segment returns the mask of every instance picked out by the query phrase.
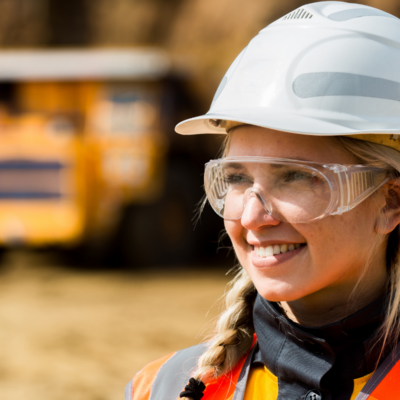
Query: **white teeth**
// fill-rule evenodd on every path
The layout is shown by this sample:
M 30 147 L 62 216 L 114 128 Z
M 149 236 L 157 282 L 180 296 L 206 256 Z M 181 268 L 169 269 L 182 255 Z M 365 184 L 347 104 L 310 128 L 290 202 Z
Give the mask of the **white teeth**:
M 275 255 L 282 254 L 292 250 L 297 249 L 301 247 L 301 244 L 284 244 L 280 245 L 276 244 L 277 245 L 270 245 L 266 247 L 254 247 L 255 254 L 259 257 L 264 258 L 269 257 Z
M 267 246 L 265 249 L 265 257 L 273 256 L 274 255 L 274 251 L 273 246 Z

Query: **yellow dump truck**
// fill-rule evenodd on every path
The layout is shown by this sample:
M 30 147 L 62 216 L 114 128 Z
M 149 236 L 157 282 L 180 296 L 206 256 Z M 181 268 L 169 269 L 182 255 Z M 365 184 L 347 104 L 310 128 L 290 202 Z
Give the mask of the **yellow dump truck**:
M 12 51 L 0 51 L 0 245 L 6 247 L 21 243 L 31 247 L 57 246 L 72 247 L 82 243 L 103 243 L 105 238 L 113 235 L 127 205 L 152 203 L 162 195 L 164 189 L 167 140 L 160 122 L 161 81 L 170 71 L 169 56 L 157 49 L 116 50 Z

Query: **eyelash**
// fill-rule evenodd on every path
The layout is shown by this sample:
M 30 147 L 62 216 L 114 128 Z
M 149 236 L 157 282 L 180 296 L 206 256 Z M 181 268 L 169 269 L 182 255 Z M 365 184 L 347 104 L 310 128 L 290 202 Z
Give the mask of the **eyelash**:
M 303 173 L 296 171 L 287 171 L 284 176 L 283 178 L 285 181 L 290 180 L 288 179 L 294 180 L 300 176 L 300 179 L 305 178 L 309 178 L 307 179 L 313 178 L 311 175 Z
M 224 174 L 224 182 L 228 184 L 234 184 L 243 183 L 244 181 L 253 183 L 252 182 L 249 178 L 244 175 L 236 174 Z M 240 178 L 244 179 L 239 182 L 236 179 L 235 181 L 235 178 Z
M 283 179 L 285 182 L 289 182 L 289 178 L 292 182 L 293 181 L 297 180 L 295 176 L 298 175 L 300 175 L 300 179 L 298 180 L 305 179 L 309 180 L 311 184 L 316 184 L 321 183 L 321 178 L 316 175 L 304 173 L 296 171 L 288 171 L 285 175 Z M 294 176 L 294 180 L 293 178 Z

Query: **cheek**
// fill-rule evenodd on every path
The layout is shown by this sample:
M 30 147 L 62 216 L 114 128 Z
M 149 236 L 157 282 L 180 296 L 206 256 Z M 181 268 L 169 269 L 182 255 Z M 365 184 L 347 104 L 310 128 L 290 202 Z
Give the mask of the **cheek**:
M 241 234 L 241 225 L 239 221 L 230 221 L 224 220 L 224 223 L 225 229 L 233 244 L 238 241 L 240 240 Z
M 300 228 L 309 245 L 309 250 L 315 257 L 328 259 L 333 256 L 338 262 L 340 259 L 340 265 L 347 260 L 351 265 L 351 259 L 363 258 L 374 243 L 376 237 L 375 226 L 375 220 L 372 213 L 367 213 L 363 210 L 352 209 L 353 210 L 340 216 L 332 216 Z
M 241 251 L 247 251 L 247 243 L 244 238 L 243 234 L 244 230 L 243 226 L 241 224 L 240 220 L 230 221 L 225 220 L 224 223 L 226 231 L 231 241 L 237 256 L 240 260 L 240 255 Z

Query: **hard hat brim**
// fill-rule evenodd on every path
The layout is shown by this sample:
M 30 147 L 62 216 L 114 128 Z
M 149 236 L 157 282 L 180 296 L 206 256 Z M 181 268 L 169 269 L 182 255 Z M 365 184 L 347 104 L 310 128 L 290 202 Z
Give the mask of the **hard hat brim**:
M 209 120 L 234 121 L 275 130 L 299 134 L 322 136 L 351 135 L 365 133 L 400 133 L 400 121 L 397 119 L 390 124 L 377 120 L 372 121 L 346 114 L 339 120 L 330 119 L 314 118 L 302 115 L 262 108 L 254 109 L 233 109 L 211 113 L 185 120 L 178 124 L 175 128 L 176 132 L 183 135 L 208 134 L 226 134 L 225 128 L 221 127 L 213 126 Z

